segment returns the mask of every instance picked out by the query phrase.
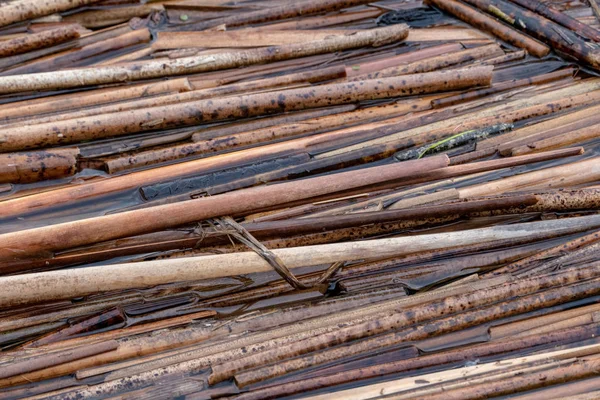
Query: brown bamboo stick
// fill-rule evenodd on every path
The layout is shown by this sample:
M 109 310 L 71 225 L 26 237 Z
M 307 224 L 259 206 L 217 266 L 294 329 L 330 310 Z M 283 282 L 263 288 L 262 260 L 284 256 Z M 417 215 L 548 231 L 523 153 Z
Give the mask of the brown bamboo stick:
M 72 349 L 29 358 L 0 367 L 0 380 L 11 377 L 25 374 L 57 365 L 74 361 L 96 355 L 113 351 L 118 348 L 118 343 L 113 340 L 94 344 L 93 346 L 76 347 Z
M 590 26 L 583 23 L 554 8 L 550 5 L 544 3 L 538 0 L 513 0 L 514 3 L 526 8 L 533 12 L 541 15 L 573 31 L 582 36 L 597 42 L 600 41 L 600 32 Z
M 281 31 L 273 30 L 254 30 L 223 31 L 197 31 L 173 32 L 165 31 L 157 33 L 157 38 L 152 44 L 153 50 L 192 48 L 196 48 L 200 42 L 203 48 L 236 48 L 270 46 L 277 46 L 318 41 L 346 35 L 351 32 L 347 30 L 322 29 L 318 30 L 285 30 Z
M 134 30 L 118 36 L 108 38 L 104 40 L 95 42 L 76 50 L 57 55 L 47 58 L 43 58 L 36 62 L 29 63 L 20 67 L 12 68 L 7 75 L 7 80 L 9 76 L 24 76 L 16 74 L 25 74 L 42 73 L 56 69 L 67 67 L 72 67 L 89 58 L 112 50 L 118 50 L 123 48 L 141 43 L 145 43 L 150 41 L 151 37 L 150 31 L 146 28 Z
M 143 84 L 133 85 L 122 88 L 111 88 L 94 90 L 72 94 L 61 95 L 35 100 L 28 100 L 0 105 L 1 120 L 7 120 L 12 118 L 36 116 L 42 114 L 71 110 L 77 107 L 86 107 L 128 100 L 131 99 L 136 99 L 168 93 L 189 91 L 194 89 L 187 77 L 166 80 Z
M 438 99 L 432 100 L 432 108 L 439 108 L 446 107 L 498 93 L 516 88 L 546 83 L 573 76 L 574 70 L 570 68 L 540 75 L 530 78 L 508 81 L 494 84 L 489 88 L 479 89 L 459 94 Z
M 430 108 L 428 99 L 415 101 L 397 102 L 393 104 L 349 111 L 331 115 L 254 129 L 250 128 L 226 135 L 222 135 L 223 129 L 204 130 L 193 135 L 192 138 L 195 143 L 187 143 L 163 149 L 140 152 L 135 155 L 113 159 L 106 162 L 106 168 L 110 173 L 176 159 L 188 156 L 238 147 L 243 145 L 254 144 L 278 138 L 285 138 L 311 132 L 321 132 L 341 126 L 351 126 L 366 121 L 373 121 Z
M 73 26 L 66 26 L 66 27 L 54 29 L 20 37 L 10 40 L 0 42 L 0 57 L 4 57 L 24 53 L 41 48 L 49 47 L 58 44 L 74 39 L 78 38 L 80 34 L 77 28 Z
M 513 273 L 528 267 L 535 266 L 551 257 L 557 257 L 565 251 L 572 251 L 596 242 L 600 240 L 600 232 L 596 231 L 580 238 L 575 239 L 543 251 L 510 264 L 489 273 L 492 275 L 499 275 L 507 273 Z
M 550 50 L 549 47 L 529 37 L 518 32 L 490 17 L 482 13 L 455 0 L 428 0 L 431 4 L 452 15 L 486 32 L 491 33 L 501 39 L 517 47 L 525 49 L 530 54 L 536 57 L 542 57 L 548 54 Z
M 359 11 L 343 11 L 332 14 L 310 17 L 302 17 L 304 18 L 289 21 L 276 23 L 271 23 L 252 28 L 248 27 L 246 30 L 252 29 L 265 30 L 292 30 L 313 29 L 327 27 L 344 24 L 371 18 L 376 18 L 384 12 L 378 9 L 366 9 Z
M 349 103 L 367 99 L 382 98 L 411 95 L 459 89 L 468 87 L 490 85 L 492 67 L 475 67 L 470 69 L 436 72 L 372 80 L 356 83 L 319 85 L 314 87 L 244 95 L 206 100 L 200 100 L 174 105 L 170 105 L 105 114 L 79 119 L 66 120 L 15 128 L 0 129 L 0 151 L 15 151 L 24 149 L 62 144 L 158 129 L 240 117 L 245 117 Z
M 0 154 L 0 183 L 27 183 L 36 182 L 41 180 L 61 178 L 75 174 L 78 170 L 77 165 L 77 160 L 79 153 L 79 149 L 75 148 L 68 148 L 64 149 L 53 149 L 45 151 Z
M 473 62 L 479 60 L 504 54 L 503 50 L 496 44 L 490 44 L 460 51 L 447 53 L 417 61 L 404 65 L 385 68 L 378 71 L 359 75 L 348 78 L 349 81 L 357 81 L 395 76 L 409 74 L 428 72 L 453 66 Z
M 228 28 L 248 25 L 275 21 L 309 15 L 325 13 L 368 3 L 370 1 L 364 0 L 323 0 L 319 1 L 309 0 L 301 0 L 293 3 L 288 3 L 284 5 L 279 5 L 249 12 L 233 14 L 229 16 L 203 21 L 182 26 L 178 26 L 175 30 L 183 30 L 187 31 L 194 30 L 203 30 L 225 24 Z
M 271 266 L 255 253 L 233 253 L 216 256 L 208 256 L 185 259 L 151 261 L 133 264 L 120 264 L 71 270 L 19 275 L 0 278 L 0 305 L 5 306 L 39 302 L 51 299 L 65 299 L 98 292 L 136 287 L 147 287 L 165 283 L 204 279 L 258 272 L 271 271 Z M 520 237 L 531 234 L 540 229 L 557 234 L 561 232 L 570 232 L 573 228 L 592 229 L 600 225 L 600 216 L 593 216 L 511 225 L 477 229 L 450 236 L 443 234 L 423 235 L 411 238 L 402 237 L 398 238 L 313 246 L 275 250 L 275 254 L 282 259 L 289 268 L 311 265 L 316 265 L 348 260 L 376 258 L 382 258 L 443 247 L 452 247 L 486 241 Z M 33 230 L 20 232 L 28 232 L 31 238 Z
M 524 350 L 544 344 L 584 340 L 593 336 L 598 330 L 598 325 L 590 326 L 569 328 L 542 335 L 531 335 L 515 340 L 508 340 L 497 342 L 492 342 L 444 352 L 419 357 L 415 359 L 402 360 L 368 367 L 360 368 L 340 373 L 307 379 L 256 390 L 237 396 L 237 400 L 249 400 L 275 398 L 350 382 L 379 376 L 422 368 L 472 360 L 491 355 L 511 352 L 517 350 Z
M 456 52 L 465 49 L 460 43 L 448 43 L 406 53 L 372 61 L 368 60 L 364 62 L 356 63 L 346 67 L 346 73 L 348 77 L 352 77 L 372 73 L 382 69 L 409 63 L 440 55 L 446 53 Z
M 579 36 L 570 30 L 563 27 L 545 18 L 539 14 L 532 12 L 505 1 L 501 0 L 465 0 L 465 2 L 487 12 L 492 14 L 503 21 L 516 28 L 523 30 L 542 41 L 549 44 L 555 49 L 565 53 L 574 57 L 580 61 L 588 64 L 595 68 L 600 67 L 600 52 L 596 49 L 587 45 L 587 43 Z
M 365 351 L 414 340 L 430 337 L 432 332 L 439 334 L 458 330 L 495 319 L 534 310 L 584 297 L 598 290 L 593 288 L 592 282 L 597 282 L 598 277 L 585 283 L 553 288 L 536 293 L 493 304 L 488 307 L 474 308 L 502 298 L 498 293 L 508 293 L 520 287 L 514 283 L 488 289 L 486 295 L 468 294 L 461 296 L 449 297 L 439 302 L 408 310 L 372 321 L 340 329 L 330 334 L 324 334 L 295 343 L 212 367 L 213 372 L 209 380 L 212 385 L 234 375 L 238 386 L 245 386 L 253 382 L 291 372 L 307 366 L 307 362 L 312 361 L 312 365 L 318 365 L 325 360 L 332 361 L 343 356 L 355 355 Z M 297 356 L 335 345 L 366 337 L 372 338 L 357 342 L 350 348 L 334 348 L 310 355 L 251 370 L 250 368 L 267 364 L 293 356 Z M 442 317 L 425 324 L 420 323 L 437 317 Z M 534 282 L 523 282 L 523 288 L 529 286 Z M 532 293 L 535 289 L 524 289 L 524 293 Z M 572 299 L 567 293 L 575 295 Z M 408 328 L 413 324 L 419 324 L 414 327 Z M 384 332 L 389 332 L 383 335 L 376 335 Z M 511 294 L 504 298 L 512 298 Z M 235 372 L 248 371 L 244 373 Z
M 17 75 L 0 77 L 0 93 L 10 93 L 37 90 L 63 89 L 77 87 L 163 77 L 181 74 L 187 74 L 203 72 L 282 60 L 332 52 L 358 47 L 387 44 L 402 40 L 408 35 L 408 28 L 404 25 L 396 25 L 389 27 L 355 32 L 351 35 L 315 42 L 241 51 L 225 52 L 204 56 L 184 58 L 165 61 L 161 60 L 140 62 L 124 65 L 65 70 L 38 74 L 34 76 Z
M 515 147 L 510 150 L 511 155 L 520 155 L 564 147 L 576 143 L 580 143 L 600 137 L 600 125 L 592 125 L 582 128 L 567 132 L 563 134 L 539 140 L 533 141 L 529 144 Z
M 49 0 L 42 2 L 31 2 L 27 0 L 13 0 L 13 1 L 3 6 L 3 12 L 0 18 L 0 26 L 8 25 L 17 22 L 40 17 L 86 5 L 91 4 L 99 0 Z
M 285 86 L 293 87 L 294 84 L 303 83 L 315 83 L 345 76 L 345 70 L 343 66 L 319 69 L 315 71 L 299 72 L 276 77 L 232 84 L 209 88 L 188 91 L 184 93 L 176 93 L 152 97 L 145 99 L 137 99 L 125 102 L 63 113 L 42 117 L 28 119 L 27 124 L 34 125 L 50 122 L 83 118 L 96 115 L 114 113 L 129 110 L 155 107 L 161 105 L 166 105 L 204 99 L 231 95 L 238 93 L 258 91 Z M 9 126 L 18 126 L 18 122 L 16 122 Z
M 448 159 L 445 155 L 421 160 L 387 166 L 368 168 L 358 171 L 350 171 L 328 176 L 317 177 L 307 180 L 290 182 L 278 185 L 258 187 L 223 195 L 131 211 L 63 224 L 58 224 L 36 230 L 23 231 L 0 235 L 1 251 L 3 257 L 14 258 L 13 246 L 18 243 L 21 256 L 32 255 L 40 251 L 65 249 L 87 244 L 159 230 L 218 216 L 229 215 L 312 197 L 333 192 L 372 185 L 381 182 L 405 179 L 419 171 L 433 170 L 447 165 Z M 50 232 L 58 233 L 62 233 L 53 239 L 46 235 Z M 68 243 L 63 239 L 72 235 L 68 232 L 73 232 L 72 242 Z M 27 236 L 30 241 L 22 241 Z M 124 221 L 132 221 L 131 225 Z

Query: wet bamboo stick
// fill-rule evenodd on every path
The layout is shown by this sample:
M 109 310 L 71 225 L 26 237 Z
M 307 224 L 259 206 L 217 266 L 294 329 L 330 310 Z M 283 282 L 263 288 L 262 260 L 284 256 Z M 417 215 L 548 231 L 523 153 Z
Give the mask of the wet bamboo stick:
M 348 78 L 349 81 L 358 81 L 372 79 L 376 79 L 401 75 L 428 72 L 457 65 L 466 64 L 479 60 L 505 54 L 497 44 L 490 44 L 460 51 L 447 53 L 422 60 L 415 61 L 409 64 L 384 68 L 378 71 L 359 75 Z
M 74 39 L 78 38 L 80 34 L 77 28 L 73 26 L 66 26 L 66 27 L 54 29 L 24 36 L 6 41 L 0 42 L 0 57 L 4 57 L 24 53 L 41 48 L 49 47 L 58 44 Z
M 41 2 L 33 2 L 26 0 L 14 0 L 3 6 L 2 15 L 0 18 L 0 26 L 8 25 L 13 23 L 36 18 L 94 3 L 99 0 L 48 0 Z
M 335 175 L 317 177 L 306 180 L 253 188 L 242 191 L 177 203 L 125 212 L 50 226 L 43 228 L 0 235 L 2 257 L 12 258 L 18 255 L 12 249 L 20 248 L 19 258 L 42 251 L 64 249 L 92 243 L 161 230 L 218 216 L 231 215 L 317 196 L 338 191 L 367 186 L 392 180 L 401 180 L 417 173 L 444 167 L 449 162 L 446 155 L 419 160 L 386 166 L 369 168 L 358 171 L 341 172 Z M 58 235 L 53 238 L 46 235 L 51 232 Z M 73 237 L 69 244 L 64 237 Z
M 283 384 L 262 389 L 254 390 L 236 397 L 239 400 L 249 400 L 274 398 L 308 391 L 383 375 L 408 371 L 434 366 L 473 360 L 483 357 L 519 350 L 528 350 L 532 347 L 552 343 L 558 344 L 573 341 L 578 341 L 593 337 L 598 331 L 598 325 L 580 327 L 573 327 L 542 335 L 531 335 L 515 340 L 496 341 L 419 357 L 415 359 L 402 360 L 368 367 L 360 368 L 331 375 L 327 375 Z
M 590 26 L 575 19 L 549 5 L 537 0 L 512 0 L 512 2 L 528 9 L 533 12 L 541 15 L 573 31 L 582 36 L 597 42 L 600 41 L 600 32 Z
M 147 287 L 165 283 L 204 279 L 258 272 L 271 271 L 271 266 L 255 253 L 233 253 L 216 256 L 208 256 L 185 259 L 151 261 L 133 264 L 120 264 L 71 270 L 19 275 L 0 278 L 0 305 L 7 306 L 76 297 L 92 293 L 135 287 Z M 477 242 L 493 241 L 530 235 L 541 229 L 558 234 L 562 232 L 570 232 L 573 228 L 592 229 L 600 225 L 600 217 L 596 215 L 552 221 L 546 221 L 478 229 L 457 233 L 451 236 L 444 234 L 423 235 L 411 238 L 405 237 L 294 248 L 275 250 L 275 254 L 282 259 L 289 268 L 359 259 L 380 258 L 413 252 L 471 244 Z M 25 231 L 31 237 L 34 230 L 21 231 L 21 237 Z M 4 234 L 10 237 L 16 234 Z
M 578 60 L 586 63 L 596 68 L 600 67 L 600 52 L 596 49 L 587 45 L 587 43 L 579 36 L 570 30 L 563 27 L 547 19 L 540 15 L 527 10 L 506 1 L 500 0 L 465 0 L 466 3 L 470 4 L 495 16 L 515 28 L 523 30 L 542 41 L 549 44 L 555 49 L 572 56 Z
M 309 365 L 317 365 L 325 361 L 331 361 L 347 356 L 359 354 L 365 351 L 428 337 L 434 332 L 438 334 L 455 331 L 496 319 L 542 308 L 598 293 L 599 288 L 594 289 L 592 283 L 600 280 L 596 278 L 584 283 L 577 283 L 569 286 L 555 287 L 533 294 L 522 295 L 515 300 L 509 300 L 493 304 L 487 307 L 474 308 L 478 305 L 490 304 L 500 292 L 507 293 L 519 287 L 515 283 L 499 287 L 489 288 L 485 296 L 470 294 L 453 298 L 449 297 L 439 302 L 395 314 L 362 324 L 339 329 L 331 334 L 321 335 L 292 344 L 212 367 L 213 372 L 209 380 L 212 385 L 234 375 L 238 386 L 243 386 L 304 368 Z M 366 337 L 371 337 L 346 348 L 339 347 L 326 350 L 310 355 L 250 370 L 250 368 L 272 363 L 293 356 L 297 356 L 335 345 Z M 535 289 L 525 289 L 524 293 L 532 293 Z M 523 282 L 523 288 L 534 282 Z M 453 308 L 455 300 L 458 308 Z M 386 332 L 383 336 L 375 334 Z M 464 302 L 468 298 L 471 304 Z M 411 328 L 411 324 L 419 324 Z M 514 297 L 508 295 L 504 298 Z M 428 323 L 422 323 L 434 319 Z
M 79 149 L 73 148 L 67 148 L 63 149 L 50 149 L 46 151 L 29 152 L 21 153 L 10 153 L 0 154 L 0 183 L 28 183 L 35 182 L 47 179 L 55 179 L 70 176 L 77 172 L 77 159 L 79 155 Z
M 536 57 L 542 57 L 548 54 L 550 50 L 549 47 L 527 36 L 522 34 L 486 15 L 455 0 L 428 0 L 429 3 L 454 16 L 486 32 L 488 32 L 505 41 L 517 47 L 527 50 L 528 53 Z
M 225 52 L 204 56 L 184 58 L 166 61 L 160 60 L 139 62 L 125 65 L 75 69 L 45 73 L 40 73 L 34 76 L 15 75 L 0 77 L 0 93 L 10 93 L 37 90 L 63 89 L 102 84 L 123 82 L 135 80 L 156 78 L 182 74 L 187 74 L 211 71 L 242 66 L 303 57 L 365 46 L 382 45 L 402 40 L 408 35 L 408 28 L 404 25 L 395 25 L 390 27 L 361 31 L 351 35 L 315 42 L 240 51 Z

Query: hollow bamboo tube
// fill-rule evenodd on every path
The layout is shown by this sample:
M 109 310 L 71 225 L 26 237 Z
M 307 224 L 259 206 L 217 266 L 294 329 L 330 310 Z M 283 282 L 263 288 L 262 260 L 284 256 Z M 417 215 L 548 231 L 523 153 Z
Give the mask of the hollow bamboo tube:
M 315 71 L 300 72 L 281 76 L 215 87 L 170 94 L 125 102 L 69 112 L 43 117 L 27 119 L 28 125 L 40 124 L 49 122 L 84 118 L 96 115 L 114 113 L 129 110 L 155 107 L 161 105 L 166 105 L 210 98 L 232 95 L 236 93 L 291 85 L 299 83 L 315 83 L 345 76 L 345 70 L 343 66 L 319 69 Z M 18 121 L 11 126 L 18 126 Z
M 94 3 L 100 0 L 46 0 L 42 1 L 14 0 L 2 6 L 2 14 L 0 17 L 0 26 L 8 25 L 13 23 L 36 18 Z
M 20 153 L 10 153 L 0 154 L 0 183 L 29 183 L 49 179 L 54 179 L 61 178 L 72 175 L 77 172 L 77 158 L 79 154 L 79 149 L 66 149 L 50 149 L 46 151 L 40 151 Z
M 335 174 L 275 185 L 258 187 L 211 197 L 109 215 L 62 224 L 58 224 L 35 230 L 23 231 L 0 235 L 0 255 L 8 258 L 17 254 L 12 251 L 18 248 L 21 256 L 47 250 L 57 250 L 155 231 L 218 216 L 236 214 L 274 205 L 281 204 L 353 188 L 364 187 L 378 183 L 405 179 L 417 173 L 444 167 L 449 162 L 446 155 L 426 159 Z M 61 232 L 56 237 L 45 236 L 51 233 Z M 70 244 L 65 241 L 65 237 L 71 237 Z M 30 241 L 23 241 L 27 236 Z
M 43 73 L 32 75 L 17 75 L 0 77 L 0 93 L 10 93 L 37 90 L 63 89 L 93 85 L 121 82 L 211 71 L 282 60 L 332 52 L 358 47 L 389 44 L 402 40 L 407 36 L 408 32 L 406 25 L 395 25 L 390 27 L 380 28 L 356 32 L 354 34 L 321 41 L 240 51 L 226 52 L 196 57 L 191 57 L 165 61 L 161 60 L 140 62 L 123 65 L 76 69 Z
M 44 98 L 37 100 L 30 100 L 0 105 L 0 120 L 7 120 L 13 118 L 33 116 L 37 116 L 41 114 L 58 112 L 72 109 L 78 107 L 87 107 L 145 97 L 174 92 L 183 92 L 193 90 L 193 86 L 189 82 L 188 78 L 178 78 L 144 84 L 132 85 L 128 87 L 120 88 L 97 89 L 85 92 L 55 96 L 48 98 Z
M 435 72 L 365 81 L 358 83 L 348 83 L 321 85 L 308 88 L 293 89 L 204 100 L 193 101 L 182 104 L 161 106 L 93 116 L 85 118 L 53 122 L 16 128 L 0 129 L 0 151 L 11 151 L 62 144 L 158 129 L 240 117 L 245 117 L 349 103 L 367 99 L 383 98 L 428 93 L 489 85 L 491 78 L 492 67 L 484 66 L 461 70 Z
M 47 272 L 12 276 L 0 278 L 0 305 L 4 307 L 53 300 L 73 298 L 93 293 L 134 287 L 139 288 L 174 282 L 207 279 L 258 272 L 271 271 L 271 266 L 256 253 L 232 253 L 223 255 L 123 264 L 109 265 L 71 270 Z M 501 240 L 511 238 L 526 237 L 541 229 L 558 235 L 576 229 L 592 229 L 600 226 L 600 216 L 595 215 L 552 221 L 545 221 L 477 229 L 455 233 L 451 236 L 444 233 L 418 236 L 303 247 L 274 250 L 275 254 L 283 260 L 288 268 L 296 268 L 301 266 L 316 265 L 348 260 L 382 258 L 414 252 Z M 32 238 L 32 230 L 19 233 L 27 232 Z
M 565 78 L 571 77 L 575 70 L 571 68 L 566 69 L 557 71 L 546 74 L 539 75 L 531 78 L 517 79 L 494 84 L 489 88 L 479 89 L 459 94 L 438 99 L 432 100 L 432 108 L 439 108 L 446 107 L 472 100 L 520 87 L 542 84 Z
M 209 379 L 210 384 L 214 384 L 235 375 L 236 383 L 242 387 L 267 377 L 274 377 L 306 367 L 306 363 L 311 360 L 315 366 L 326 360 L 330 361 L 387 346 L 429 337 L 433 331 L 438 334 L 456 331 L 492 320 L 571 301 L 570 295 L 577 299 L 598 292 L 600 288 L 594 288 L 592 283 L 600 280 L 596 278 L 581 284 L 576 283 L 569 286 L 555 287 L 533 294 L 536 290 L 534 282 L 524 282 L 522 287 L 514 283 L 488 289 L 485 295 L 470 293 L 460 296 L 448 297 L 441 301 L 422 306 L 417 309 L 409 309 L 364 323 L 342 328 L 329 334 L 323 334 L 295 343 L 212 367 L 213 372 Z M 370 338 L 351 345 L 347 348 L 337 347 L 307 356 L 284 361 L 253 370 L 248 369 L 352 341 L 366 337 Z M 509 293 L 520 290 L 521 298 L 494 303 L 505 298 L 514 297 Z M 562 277 L 570 283 L 574 282 L 572 278 Z M 383 336 L 376 334 L 386 332 Z M 244 373 L 235 372 L 248 371 Z
M 490 44 L 460 51 L 447 53 L 417 61 L 404 65 L 385 68 L 378 71 L 360 75 L 348 78 L 349 81 L 356 81 L 381 78 L 409 74 L 428 72 L 460 64 L 468 63 L 489 57 L 493 57 L 504 54 L 503 50 L 496 44 Z
M 549 47 L 527 36 L 522 34 L 490 17 L 455 0 L 426 0 L 431 4 L 473 26 L 483 31 L 488 32 L 505 41 L 517 47 L 527 50 L 528 53 L 536 57 L 542 57 L 548 54 L 550 50 Z
M 119 344 L 113 340 L 104 342 L 98 343 L 91 346 L 76 347 L 72 349 L 25 359 L 0 368 L 0 380 L 14 376 L 28 373 L 57 365 L 116 350 Z
M 474 6 L 491 14 L 517 29 L 523 30 L 542 41 L 549 44 L 555 49 L 577 58 L 579 61 L 584 62 L 596 68 L 600 67 L 600 53 L 595 47 L 591 47 L 579 36 L 575 33 L 549 20 L 538 14 L 527 10 L 506 1 L 500 0 L 465 0 L 465 2 Z
M 78 38 L 80 34 L 77 28 L 73 26 L 66 26 L 66 27 L 49 30 L 34 34 L 27 35 L 17 38 L 0 42 L 0 57 L 5 57 L 23 53 L 42 48 L 48 47 Z
M 325 13 L 369 3 L 369 0 L 301 0 L 292 3 L 288 3 L 280 6 L 278 5 L 259 10 L 241 13 L 236 13 L 232 15 L 182 26 L 175 27 L 174 30 L 185 31 L 203 30 L 225 24 L 228 28 L 275 21 L 308 15 Z
M 575 32 L 580 35 L 597 42 L 600 41 L 600 32 L 590 26 L 583 23 L 554 8 L 550 5 L 544 3 L 538 0 L 512 0 L 512 2 L 528 9 L 533 12 L 541 15 Z
M 529 144 L 515 147 L 510 150 L 511 155 L 522 155 L 540 151 L 544 151 L 564 147 L 575 143 L 579 143 L 600 137 L 600 125 L 596 124 L 579 129 L 571 131 L 544 139 L 534 141 Z
M 240 395 L 236 399 L 241 400 L 270 399 L 336 385 L 368 378 L 424 368 L 430 366 L 434 366 L 467 361 L 496 354 L 500 354 L 550 343 L 565 343 L 592 338 L 598 331 L 598 325 L 592 326 L 576 327 L 542 335 L 527 336 L 518 340 L 514 340 L 486 343 L 419 357 L 414 359 L 410 359 L 381 364 L 370 367 L 365 367 L 330 375 L 321 376 L 256 390 Z

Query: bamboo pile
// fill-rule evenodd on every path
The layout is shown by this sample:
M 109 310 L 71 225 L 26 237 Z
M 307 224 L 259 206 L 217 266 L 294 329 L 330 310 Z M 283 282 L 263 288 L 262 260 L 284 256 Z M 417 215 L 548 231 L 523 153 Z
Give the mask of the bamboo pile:
M 600 397 L 600 25 L 597 2 L 518 0 L 296 0 L 157 0 L 10 0 L 0 4 L 0 398 L 9 399 L 183 398 L 188 399 L 474 399 L 478 398 L 583 399 Z

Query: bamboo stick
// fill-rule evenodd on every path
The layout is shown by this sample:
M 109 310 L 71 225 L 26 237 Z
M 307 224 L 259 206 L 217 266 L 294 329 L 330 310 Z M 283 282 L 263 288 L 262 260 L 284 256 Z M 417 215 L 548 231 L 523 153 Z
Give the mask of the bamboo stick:
M 476 305 L 489 304 L 483 299 L 477 301 L 472 294 L 444 299 L 452 304 L 455 299 L 461 304 L 458 309 L 451 306 L 442 306 L 444 302 L 434 303 L 416 310 L 411 309 L 370 322 L 340 329 L 332 334 L 316 336 L 310 339 L 246 357 L 216 366 L 212 366 L 213 373 L 208 381 L 214 384 L 235 374 L 236 383 L 241 386 L 294 371 L 306 367 L 308 362 L 317 365 L 325 361 L 332 361 L 341 357 L 355 355 L 370 350 L 414 340 L 423 339 L 431 336 L 431 331 L 437 334 L 456 331 L 494 319 L 514 315 L 583 297 L 597 291 L 590 282 L 598 282 L 597 278 L 586 283 L 554 288 L 494 304 L 487 307 L 471 309 Z M 372 338 L 357 342 L 350 348 L 333 348 L 315 354 L 286 361 L 252 370 L 250 368 L 267 364 L 293 356 L 297 356 L 330 346 L 365 337 Z M 486 299 L 495 298 L 496 292 L 509 289 L 489 288 Z M 427 324 L 420 324 L 410 329 L 409 325 L 426 321 L 441 316 Z M 470 298 L 471 304 L 462 303 L 466 298 Z M 392 331 L 383 335 L 375 334 Z
M 245 129 L 230 134 L 222 135 L 223 129 L 204 130 L 191 136 L 195 143 L 187 143 L 163 149 L 140 152 L 131 156 L 113 159 L 106 162 L 106 168 L 110 173 L 171 160 L 203 153 L 229 149 L 243 145 L 259 143 L 277 138 L 285 138 L 311 132 L 316 133 L 326 131 L 341 126 L 351 126 L 366 121 L 374 121 L 408 113 L 412 111 L 417 111 L 421 108 L 425 109 L 429 108 L 428 100 L 399 102 L 388 105 L 348 111 L 326 116 L 308 119 L 253 129 L 249 126 Z
M 570 30 L 563 27 L 545 18 L 540 15 L 529 11 L 502 0 L 465 0 L 465 2 L 490 13 L 512 26 L 524 30 L 535 37 L 549 44 L 555 49 L 565 53 L 596 68 L 600 67 L 600 52 L 593 48 L 590 48 L 582 38 Z
M 3 6 L 3 12 L 0 18 L 0 26 L 8 25 L 17 22 L 40 17 L 86 5 L 91 4 L 99 0 L 47 0 L 40 3 L 38 2 L 31 2 L 27 0 L 13 0 L 13 1 Z
M 437 108 L 448 107 L 453 105 L 487 96 L 516 88 L 521 87 L 546 83 L 565 78 L 570 77 L 574 74 L 574 69 L 566 69 L 540 75 L 530 78 L 508 81 L 494 84 L 489 88 L 479 89 L 459 94 L 438 99 L 432 100 L 432 107 Z
M 600 32 L 593 28 L 573 18 L 549 5 L 545 4 L 538 0 L 514 0 L 513 2 L 528 9 L 533 12 L 541 15 L 573 31 L 582 36 L 597 42 L 600 41 Z
M 517 47 L 527 50 L 528 53 L 536 57 L 542 57 L 548 54 L 550 50 L 549 47 L 535 40 L 512 29 L 490 17 L 475 10 L 455 0 L 428 0 L 431 4 L 452 15 L 486 32 L 491 33 L 501 39 Z
M 28 124 L 33 125 L 50 122 L 85 118 L 90 116 L 120 112 L 135 109 L 140 109 L 210 98 L 226 96 L 249 91 L 255 91 L 284 86 L 292 87 L 296 83 L 315 83 L 344 76 L 345 70 L 343 66 L 325 68 L 313 71 L 294 73 L 281 76 L 215 87 L 170 94 L 143 99 L 136 99 L 131 101 L 91 108 L 48 116 L 28 119 Z M 18 123 L 12 123 L 11 127 L 18 126 Z
M 125 65 L 65 70 L 38 74 L 34 76 L 17 75 L 0 77 L 0 93 L 10 93 L 37 90 L 63 89 L 94 85 L 163 77 L 175 75 L 197 73 L 301 57 L 338 51 L 353 48 L 374 45 L 378 46 L 402 40 L 408 35 L 408 28 L 404 25 L 395 25 L 390 27 L 361 31 L 354 34 L 327 40 L 298 44 L 240 51 L 226 52 L 204 56 L 184 58 L 166 61 L 161 60 L 140 62 Z
M 225 24 L 228 28 L 248 25 L 275 21 L 297 17 L 334 11 L 368 3 L 370 1 L 364 0 L 322 0 L 318 1 L 310 0 L 301 0 L 292 3 L 288 3 L 284 5 L 278 5 L 250 12 L 233 14 L 229 16 L 199 22 L 176 27 L 175 30 L 182 30 L 186 31 L 195 30 L 203 30 Z
M 517 350 L 522 350 L 548 343 L 560 343 L 583 340 L 592 337 L 598 330 L 598 325 L 569 328 L 542 335 L 531 335 L 515 340 L 509 340 L 494 342 L 423 356 L 417 358 L 388 363 L 346 371 L 337 374 L 322 376 L 251 391 L 235 398 L 239 400 L 269 399 L 297 393 L 303 393 L 308 391 L 369 378 L 379 376 L 449 363 L 462 362 L 500 353 L 506 353 Z
M 460 51 L 447 53 L 417 61 L 404 65 L 385 68 L 374 72 L 359 75 L 348 78 L 349 81 L 358 81 L 372 79 L 377 79 L 401 75 L 428 72 L 453 66 L 473 62 L 479 60 L 505 54 L 497 44 L 491 44 Z
M 185 105 L 170 105 L 99 115 L 87 118 L 59 121 L 22 127 L 0 129 L 0 151 L 13 151 L 31 148 L 62 144 L 158 129 L 240 117 L 245 117 L 349 103 L 366 99 L 383 98 L 435 92 L 489 84 L 491 77 L 491 67 L 478 67 L 470 69 L 405 76 L 366 81 L 359 84 L 330 84 L 307 88 L 283 90 L 275 93 L 270 92 L 244 95 L 210 100 L 199 100 L 185 103 Z
M 54 179 L 61 178 L 72 175 L 77 172 L 77 158 L 79 154 L 79 149 L 73 148 L 68 148 L 64 149 L 51 149 L 47 151 L 30 152 L 22 153 L 12 153 L 0 154 L 0 183 L 29 183 L 47 179 Z
M 97 292 L 137 287 L 148 287 L 164 283 L 215 278 L 271 270 L 271 266 L 255 253 L 234 253 L 217 256 L 206 256 L 197 258 L 154 261 L 132 264 L 121 264 L 72 270 L 20 275 L 0 278 L 0 305 L 8 306 L 75 297 Z M 445 234 L 424 235 L 412 238 L 381 239 L 377 240 L 275 250 L 275 254 L 282 259 L 289 268 L 359 259 L 380 258 L 413 252 L 471 244 L 475 241 L 479 243 L 490 241 L 527 236 L 540 229 L 557 234 L 570 232 L 574 229 L 592 229 L 599 226 L 600 216 L 589 216 L 555 221 L 546 221 L 478 229 L 463 232 L 449 237 Z M 24 231 L 32 236 L 32 231 Z
M 37 100 L 28 100 L 0 105 L 0 111 L 2 115 L 1 120 L 8 120 L 12 118 L 36 116 L 42 114 L 70 110 L 76 107 L 85 107 L 116 102 L 168 93 L 191 91 L 193 87 L 187 77 L 167 80 L 143 84 L 133 85 L 129 87 L 119 88 L 98 89 L 85 92 L 55 96 L 48 98 L 44 98 Z
M 9 40 L 0 42 L 0 57 L 4 57 L 24 53 L 41 48 L 49 47 L 78 38 L 80 34 L 77 28 L 73 26 L 66 26 L 66 27 L 54 29 Z
M 43 228 L 0 235 L 0 245 L 2 256 L 11 258 L 17 255 L 12 250 L 17 242 L 21 257 L 41 251 L 65 249 L 101 241 L 155 231 L 218 216 L 234 214 L 313 197 L 333 192 L 372 185 L 376 183 L 404 179 L 416 173 L 447 166 L 448 156 L 439 156 L 421 160 L 381 167 L 368 168 L 358 171 L 341 172 L 335 175 L 317 177 L 301 181 L 295 181 L 277 185 L 259 187 L 212 197 L 142 209 L 50 226 Z M 46 234 L 62 232 L 53 239 Z M 71 243 L 65 242 L 64 237 L 72 237 Z M 133 223 L 123 223 L 128 220 Z
M 550 137 L 545 139 L 535 140 L 528 144 L 515 147 L 510 150 L 511 155 L 520 155 L 564 147 L 576 143 L 580 143 L 600 137 L 600 125 L 593 125 L 567 132 L 563 134 Z
M 119 344 L 113 340 L 95 344 L 92 346 L 78 347 L 68 350 L 30 358 L 20 361 L 15 362 L 0 368 L 0 380 L 11 377 L 28 373 L 57 365 L 116 350 Z

